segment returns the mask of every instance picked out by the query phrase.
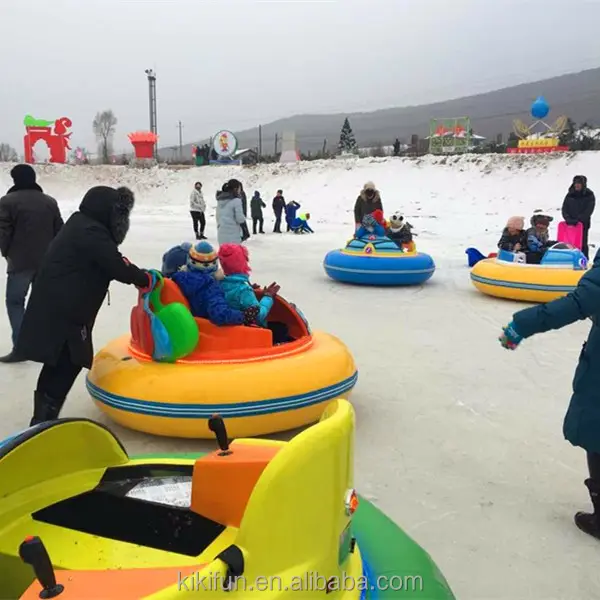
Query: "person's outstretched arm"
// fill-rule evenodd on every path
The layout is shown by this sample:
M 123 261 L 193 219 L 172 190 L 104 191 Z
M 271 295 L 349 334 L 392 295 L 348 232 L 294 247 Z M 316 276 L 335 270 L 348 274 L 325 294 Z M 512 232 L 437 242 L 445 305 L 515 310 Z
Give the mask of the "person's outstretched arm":
M 594 268 L 583 276 L 575 290 L 564 297 L 547 303 L 520 311 L 514 314 L 513 321 L 516 330 L 521 337 L 526 338 L 538 333 L 542 333 L 551 330 L 559 329 L 577 321 L 588 318 L 597 312 L 600 305 L 600 266 Z
M 83 251 L 89 252 L 94 263 L 105 272 L 109 279 L 118 281 L 125 284 L 134 284 L 138 287 L 146 287 L 149 283 L 149 274 L 128 261 L 119 251 L 117 246 L 110 236 L 107 230 L 101 226 L 92 228 L 88 228 L 87 233 L 92 235 L 88 235 L 85 240 Z

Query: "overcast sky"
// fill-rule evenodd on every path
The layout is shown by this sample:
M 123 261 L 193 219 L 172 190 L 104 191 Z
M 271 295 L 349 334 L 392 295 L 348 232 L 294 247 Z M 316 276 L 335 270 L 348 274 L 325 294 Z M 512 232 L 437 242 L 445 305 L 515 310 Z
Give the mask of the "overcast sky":
M 92 120 L 97 111 L 112 108 L 118 119 L 115 150 L 130 149 L 126 133 L 148 127 L 148 89 L 145 69 L 152 68 L 157 72 L 158 128 L 161 146 L 178 144 L 177 121 L 182 120 L 184 143 L 196 141 L 223 128 L 238 130 L 299 113 L 366 111 L 379 108 L 433 102 L 600 66 L 600 43 L 593 29 L 600 21 L 600 0 L 106 0 L 0 0 L 0 141 L 8 141 L 22 153 L 23 115 L 49 120 L 68 115 L 73 121 L 72 148 L 80 144 L 95 152 Z

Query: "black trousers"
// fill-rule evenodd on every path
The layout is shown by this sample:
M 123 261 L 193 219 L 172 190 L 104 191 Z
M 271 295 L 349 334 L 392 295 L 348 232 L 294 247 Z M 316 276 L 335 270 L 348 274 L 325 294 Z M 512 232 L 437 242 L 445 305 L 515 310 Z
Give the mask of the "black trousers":
M 62 350 L 56 365 L 52 365 L 44 364 L 40 373 L 37 384 L 37 391 L 46 395 L 56 401 L 63 402 L 70 391 L 77 377 L 81 371 L 83 367 L 73 364 L 67 343 L 66 343 Z
M 264 233 L 264 220 L 262 216 L 260 217 L 252 217 L 253 234 L 257 234 L 257 224 L 259 227 L 259 231 L 260 233 Z
M 600 482 L 600 454 L 597 453 L 587 452 L 587 459 L 589 474 L 591 479 Z
M 589 227 L 584 227 L 583 231 L 582 240 L 582 252 L 589 260 L 589 248 L 588 243 L 589 231 Z
M 200 211 L 190 211 L 191 217 L 192 217 L 194 233 L 203 235 L 205 230 L 206 225 L 206 221 L 204 213 Z
M 281 233 L 281 229 L 282 213 L 275 213 L 275 217 L 274 232 Z
M 247 223 L 245 222 L 240 225 L 240 226 L 242 234 L 242 241 L 245 241 L 246 239 L 250 238 L 250 235 Z

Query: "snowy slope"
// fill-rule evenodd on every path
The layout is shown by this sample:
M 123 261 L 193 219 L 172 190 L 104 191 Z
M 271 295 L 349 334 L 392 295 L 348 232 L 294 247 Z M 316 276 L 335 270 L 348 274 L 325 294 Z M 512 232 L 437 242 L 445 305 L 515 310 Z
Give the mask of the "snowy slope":
M 254 237 L 249 242 L 255 281 L 267 284 L 276 279 L 282 286 L 282 294 L 299 304 L 315 329 L 325 329 L 341 337 L 353 351 L 361 375 L 352 399 L 357 411 L 356 484 L 425 547 L 441 567 L 461 600 L 556 600 L 600 597 L 597 542 L 582 535 L 572 524 L 572 513 L 589 505 L 582 482 L 586 475 L 584 453 L 563 441 L 560 427 L 570 393 L 571 376 L 589 324 L 583 323 L 527 341 L 515 354 L 502 350 L 497 341 L 499 329 L 521 305 L 484 297 L 471 287 L 464 250 L 469 244 L 491 251 L 508 216 L 518 213 L 526 217 L 537 207 L 559 214 L 562 200 L 573 174 L 586 173 L 593 190 L 600 155 L 591 152 L 565 156 L 467 156 L 459 158 L 365 159 L 262 166 L 252 169 L 209 167 L 201 169 L 137 171 L 122 167 L 38 167 L 43 188 L 58 199 L 66 217 L 77 205 L 87 188 L 97 184 L 130 185 L 138 194 L 131 232 L 122 250 L 140 266 L 158 266 L 164 249 L 191 236 L 187 199 L 194 181 L 201 179 L 213 213 L 215 192 L 226 179 L 235 176 L 244 182 L 249 197 L 258 188 L 268 204 L 278 187 L 312 213 L 316 236 L 273 235 L 269 213 L 267 235 Z M 402 209 L 418 231 L 417 245 L 434 256 L 438 271 L 423 288 L 386 289 L 346 287 L 325 278 L 321 263 L 327 250 L 341 246 L 352 232 L 352 208 L 359 189 L 370 179 L 380 187 L 386 212 Z M 0 439 L 28 423 L 38 365 L 0 365 Z M 103 306 L 93 334 L 97 348 L 126 330 L 135 290 L 115 283 L 111 288 L 111 304 Z M 207 443 L 153 438 L 114 427 L 132 453 L 207 449 Z M 84 416 L 107 422 L 87 397 L 82 376 L 69 398 L 63 416 Z M 8 350 L 9 328 L 4 312 L 0 310 L 0 350 Z M 10 186 L 9 165 L 0 165 L 0 190 Z M 590 241 L 600 239 L 600 216 L 596 215 Z M 209 238 L 215 239 L 214 218 L 209 214 Z

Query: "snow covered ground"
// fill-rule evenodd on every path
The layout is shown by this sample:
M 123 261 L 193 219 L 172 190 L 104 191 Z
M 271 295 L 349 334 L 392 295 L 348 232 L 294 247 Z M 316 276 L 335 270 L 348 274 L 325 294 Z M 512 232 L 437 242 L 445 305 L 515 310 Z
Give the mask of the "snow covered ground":
M 562 200 L 573 174 L 586 173 L 593 190 L 600 154 L 591 152 L 565 156 L 466 156 L 461 158 L 367 159 L 262 166 L 251 169 L 220 167 L 174 171 L 167 170 L 137 171 L 119 167 L 39 167 L 40 183 L 59 200 L 66 218 L 76 207 L 86 189 L 99 183 L 130 185 L 138 194 L 131 232 L 122 250 L 140 266 L 158 267 L 164 249 L 191 236 L 187 199 L 194 181 L 201 180 L 210 205 L 208 236 L 214 241 L 214 193 L 227 177 L 241 178 L 249 195 L 258 188 L 268 204 L 278 187 L 312 213 L 316 236 L 273 235 L 269 217 L 266 235 L 254 237 L 248 243 L 257 282 L 280 282 L 283 295 L 296 301 L 313 325 L 339 335 L 352 349 L 361 374 L 353 399 L 357 414 L 356 485 L 431 553 L 461 600 L 557 600 L 600 597 L 600 573 L 597 568 L 600 545 L 574 528 L 572 514 L 590 504 L 582 482 L 586 475 L 584 453 L 563 441 L 561 429 L 578 352 L 590 325 L 583 323 L 527 341 L 513 354 L 502 349 L 497 341 L 500 328 L 521 305 L 482 296 L 470 284 L 464 249 L 472 245 L 489 252 L 495 244 L 507 217 L 543 208 L 559 217 Z M 352 232 L 352 208 L 358 192 L 366 180 L 374 180 L 381 192 L 386 213 L 402 209 L 418 233 L 417 246 L 435 257 L 438 271 L 423 288 L 389 289 L 347 287 L 326 278 L 321 261 L 328 249 L 341 246 Z M 28 424 L 38 365 L 2 365 L 0 393 L 0 439 Z M 111 288 L 111 306 L 104 305 L 95 329 L 96 348 L 126 330 L 136 290 L 116 284 Z M 131 452 L 205 450 L 211 443 L 154 438 L 113 427 Z M 82 376 L 67 402 L 63 416 L 83 416 L 107 422 L 86 395 Z M 9 350 L 9 322 L 0 310 L 0 349 Z M 0 190 L 10 186 L 9 165 L 0 165 Z M 600 241 L 600 215 L 597 211 L 590 242 Z

